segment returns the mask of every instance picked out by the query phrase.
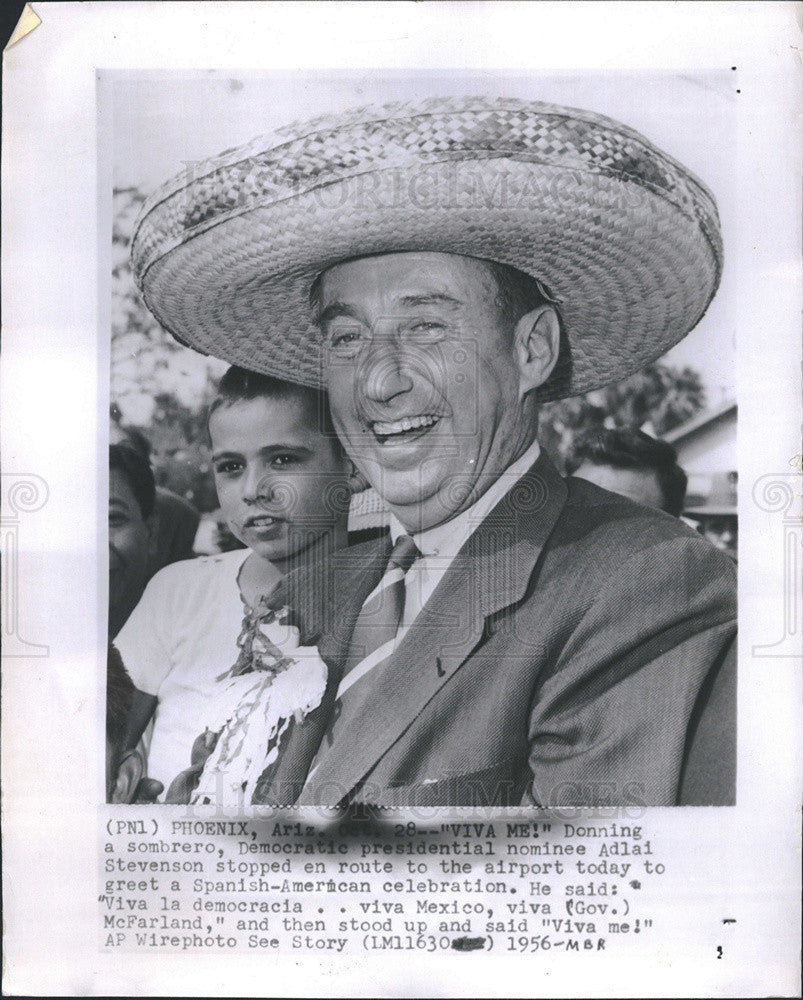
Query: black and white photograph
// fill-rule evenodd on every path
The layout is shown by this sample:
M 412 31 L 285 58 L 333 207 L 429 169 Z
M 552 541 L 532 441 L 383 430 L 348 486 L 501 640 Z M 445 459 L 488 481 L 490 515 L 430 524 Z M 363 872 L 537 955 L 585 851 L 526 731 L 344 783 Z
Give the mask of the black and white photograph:
M 626 123 L 573 105 L 600 85 L 590 76 L 544 81 L 501 71 L 495 74 L 226 76 L 114 77 L 109 542 L 110 792 L 113 801 L 158 801 L 209 804 L 600 806 L 729 805 L 735 798 L 736 468 L 737 403 L 732 380 L 732 330 L 727 303 L 713 309 L 727 258 L 715 193 L 693 170 Z M 732 72 L 681 80 L 649 73 L 602 79 L 604 90 L 701 164 L 729 206 L 728 150 L 735 134 Z M 285 125 L 222 153 L 209 145 L 265 126 L 264 108 Z M 315 105 L 346 109 L 297 121 L 298 112 Z M 183 165 L 181 173 L 154 187 L 156 170 Z M 546 89 L 566 95 L 564 105 L 533 99 Z
M 792 4 L 740 4 L 124 3 L 38 4 L 4 58 L 4 221 L 3 706 L 7 981 L 26 995 L 311 995 L 794 996 L 798 903 L 801 566 L 800 303 L 799 73 L 775 40 L 794 37 Z M 61 971 L 41 971 L 43 941 Z M 751 45 L 751 24 L 769 50 Z

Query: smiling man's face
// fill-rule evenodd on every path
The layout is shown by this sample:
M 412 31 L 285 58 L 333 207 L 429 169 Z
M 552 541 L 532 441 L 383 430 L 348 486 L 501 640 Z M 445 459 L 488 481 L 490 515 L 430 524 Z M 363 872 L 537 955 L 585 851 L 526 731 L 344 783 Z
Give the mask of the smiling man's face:
M 336 265 L 323 274 L 317 292 L 318 319 L 325 345 L 328 389 L 334 424 L 353 461 L 409 530 L 414 531 L 445 522 L 476 499 L 534 439 L 536 429 L 534 403 L 527 397 L 513 331 L 500 313 L 495 279 L 483 261 L 456 255 L 436 253 L 400 253 L 355 260 Z

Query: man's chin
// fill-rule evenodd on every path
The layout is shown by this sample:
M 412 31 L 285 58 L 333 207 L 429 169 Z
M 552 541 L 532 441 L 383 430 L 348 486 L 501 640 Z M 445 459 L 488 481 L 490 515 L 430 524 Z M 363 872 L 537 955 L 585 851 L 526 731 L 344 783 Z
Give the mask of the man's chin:
M 288 558 L 288 550 L 286 545 L 281 545 L 257 544 L 248 546 L 258 557 L 267 562 L 275 563 L 283 561 Z
M 391 508 L 399 507 L 416 506 L 425 503 L 437 492 L 437 488 L 426 482 L 422 482 L 416 469 L 406 471 L 390 470 L 382 468 L 374 475 L 369 480 L 374 489 Z
M 450 489 L 449 484 L 443 484 L 440 489 L 427 489 L 387 492 L 383 497 L 386 503 L 403 526 L 412 533 L 432 527 L 450 520 L 464 509 L 465 503 L 461 502 L 463 494 L 457 495 L 457 491 Z

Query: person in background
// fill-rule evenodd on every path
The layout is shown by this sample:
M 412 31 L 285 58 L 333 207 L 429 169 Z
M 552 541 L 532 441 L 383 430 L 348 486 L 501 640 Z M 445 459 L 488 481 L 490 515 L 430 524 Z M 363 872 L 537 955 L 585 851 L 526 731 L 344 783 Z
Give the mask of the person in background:
M 731 558 L 736 562 L 737 556 L 736 540 L 737 536 L 736 519 L 735 515 L 713 515 L 701 517 L 699 531 L 716 547 L 727 554 Z
M 109 449 L 109 591 L 108 624 L 110 642 L 117 635 L 141 597 L 149 578 L 149 562 L 154 534 L 155 483 L 150 465 L 137 451 L 125 444 L 112 444 Z
M 154 573 L 170 564 L 194 557 L 193 545 L 200 520 L 199 512 L 184 498 L 161 486 L 156 487 L 156 535 L 150 570 Z
M 191 558 L 194 554 L 193 547 L 201 516 L 193 505 L 187 500 L 167 488 L 157 485 L 156 492 L 153 533 L 154 537 L 149 556 L 149 577 L 166 566 L 178 561 Z M 110 413 L 110 442 L 114 444 L 127 443 L 132 447 L 150 464 L 151 446 L 146 436 L 136 428 L 123 425 L 120 421 L 119 408 L 113 403 Z
M 167 788 L 194 759 L 193 743 L 216 702 L 217 683 L 230 667 L 232 676 L 270 669 L 256 662 L 268 646 L 264 626 L 276 624 L 263 600 L 288 571 L 346 545 L 351 466 L 331 425 L 325 397 L 318 391 L 232 367 L 224 374 L 208 417 L 218 498 L 229 527 L 246 548 L 172 564 L 156 574 L 124 629 L 118 635 L 110 656 L 119 655 L 135 687 L 114 801 L 129 801 L 136 788 L 130 772 L 144 774 L 136 747 L 152 716 L 154 724 L 147 762 L 147 777 Z
M 738 536 L 737 475 L 735 471 L 728 472 L 715 472 L 704 475 L 694 475 L 688 492 L 684 514 L 686 520 L 694 526 L 696 530 L 727 555 L 735 562 L 737 561 Z
M 125 726 L 134 692 L 133 685 L 118 656 L 109 655 L 107 662 L 106 701 L 106 781 L 107 795 L 111 794 L 116 776 L 125 733 Z
M 677 453 L 670 444 L 653 438 L 640 430 L 624 429 L 598 429 L 583 436 L 575 446 L 575 464 L 574 475 L 610 491 L 678 517 L 682 514 L 688 476 L 677 463 Z

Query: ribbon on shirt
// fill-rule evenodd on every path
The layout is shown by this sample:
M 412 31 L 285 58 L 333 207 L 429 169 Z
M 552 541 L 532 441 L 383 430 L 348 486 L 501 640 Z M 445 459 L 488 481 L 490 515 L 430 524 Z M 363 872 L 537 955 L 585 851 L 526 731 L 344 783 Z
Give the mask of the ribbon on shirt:
M 189 797 L 190 803 L 222 805 L 235 808 L 250 802 L 259 777 L 278 757 L 281 740 L 293 719 L 299 723 L 321 703 L 327 683 L 327 668 L 315 647 L 300 646 L 299 628 L 290 623 L 288 608 L 274 609 L 264 597 L 255 608 L 247 608 L 238 642 L 240 653 L 234 666 L 219 677 L 209 696 L 210 711 L 205 720 L 204 746 L 211 749 L 200 773 L 196 790 Z

